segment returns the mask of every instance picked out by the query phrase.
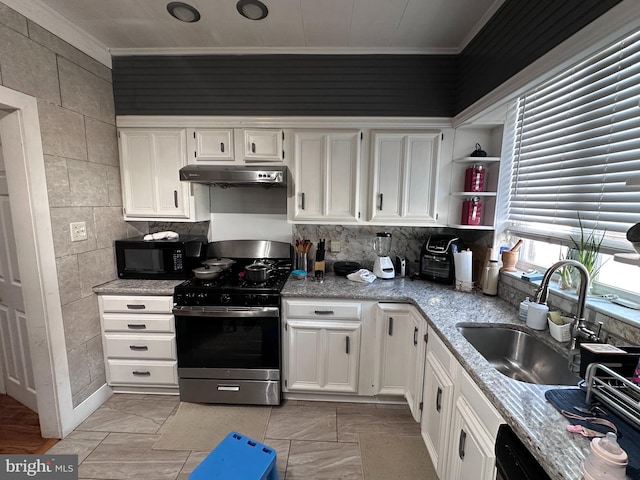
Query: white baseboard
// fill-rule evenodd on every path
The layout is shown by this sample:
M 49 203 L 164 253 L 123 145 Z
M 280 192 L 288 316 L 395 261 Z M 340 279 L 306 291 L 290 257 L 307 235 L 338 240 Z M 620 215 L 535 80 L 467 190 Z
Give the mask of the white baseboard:
M 101 387 L 79 405 L 73 409 L 73 426 L 71 430 L 63 432 L 65 437 L 85 420 L 93 413 L 113 395 L 113 390 L 106 384 Z

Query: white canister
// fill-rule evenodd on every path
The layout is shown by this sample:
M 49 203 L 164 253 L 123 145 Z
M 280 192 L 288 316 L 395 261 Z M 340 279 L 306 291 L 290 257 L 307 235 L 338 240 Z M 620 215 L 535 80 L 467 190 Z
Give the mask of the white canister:
M 527 313 L 526 325 L 531 328 L 537 330 L 545 330 L 547 327 L 547 318 L 549 310 L 547 305 L 531 302 L 529 305 Z

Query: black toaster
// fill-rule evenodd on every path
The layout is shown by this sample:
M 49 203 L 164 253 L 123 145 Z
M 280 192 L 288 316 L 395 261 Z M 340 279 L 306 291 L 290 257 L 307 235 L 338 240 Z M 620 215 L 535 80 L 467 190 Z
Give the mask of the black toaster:
M 453 253 L 458 251 L 458 243 L 459 238 L 451 235 L 432 235 L 427 239 L 423 245 L 420 256 L 420 278 L 450 285 L 454 284 L 455 276 Z

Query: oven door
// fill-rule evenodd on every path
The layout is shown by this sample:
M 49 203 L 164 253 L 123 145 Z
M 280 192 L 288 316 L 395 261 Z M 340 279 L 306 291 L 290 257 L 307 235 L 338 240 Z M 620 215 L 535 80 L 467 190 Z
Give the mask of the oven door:
M 257 404 L 280 404 L 280 319 L 278 307 L 184 307 L 176 306 L 173 311 L 175 319 L 179 386 L 181 400 L 206 403 Z

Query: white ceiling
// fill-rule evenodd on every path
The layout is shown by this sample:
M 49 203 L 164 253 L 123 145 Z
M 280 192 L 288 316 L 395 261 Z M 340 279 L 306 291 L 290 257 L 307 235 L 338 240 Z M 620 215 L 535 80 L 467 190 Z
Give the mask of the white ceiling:
M 170 16 L 166 9 L 167 0 L 2 0 L 9 5 L 35 21 L 44 16 L 41 26 L 51 29 L 56 25 L 75 30 L 75 38 L 87 35 L 94 47 L 102 47 L 111 54 L 161 53 L 165 51 L 197 53 L 223 51 L 245 53 L 274 53 L 280 52 L 311 53 L 459 53 L 505 0 L 263 0 L 269 10 L 268 17 L 258 22 L 242 18 L 236 10 L 236 0 L 183 0 L 197 8 L 201 15 L 200 21 L 192 24 L 183 23 Z M 62 33 L 54 32 L 69 42 Z

